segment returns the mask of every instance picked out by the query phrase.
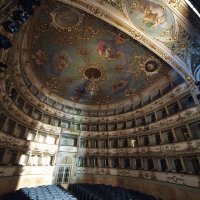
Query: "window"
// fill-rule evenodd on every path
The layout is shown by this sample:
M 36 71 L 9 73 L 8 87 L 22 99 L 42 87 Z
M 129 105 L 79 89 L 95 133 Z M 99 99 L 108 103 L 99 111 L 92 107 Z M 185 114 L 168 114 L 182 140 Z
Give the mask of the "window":
M 155 134 L 156 145 L 157 145 L 161 144 L 161 140 L 159 132 L 158 134 Z
M 137 146 L 137 140 L 135 139 L 131 139 L 131 146 L 133 147 Z
M 13 88 L 12 88 L 9 95 L 12 100 L 13 100 L 14 102 L 17 97 L 17 91 Z
M 55 136 L 52 136 L 51 135 L 47 136 L 47 138 L 46 143 L 49 144 L 55 144 L 56 139 Z
M 175 159 L 174 161 L 176 172 L 180 172 L 183 171 L 183 167 L 180 159 Z
M 80 142 L 80 146 L 81 148 L 85 148 L 87 145 L 86 146 L 87 141 L 83 139 L 81 139 Z
M 183 109 L 187 109 L 192 107 L 196 105 L 195 104 L 193 97 L 190 95 L 188 95 L 186 96 L 181 99 L 180 98 L 180 103 Z
M 73 135 L 75 136 L 71 135 L 63 135 L 61 139 L 61 141 L 60 145 L 63 146 L 77 146 L 77 136 Z
M 90 127 L 90 131 L 97 131 L 97 126 L 95 125 L 91 125 Z
M 3 161 L 3 159 L 5 151 L 4 149 L 0 149 L 0 165 Z
M 111 166 L 114 168 L 118 168 L 119 166 L 119 159 L 117 158 L 112 158 L 111 161 Z
M 18 125 L 16 129 L 16 136 L 20 138 L 23 138 L 26 130 L 26 127 L 21 125 Z
M 148 159 L 148 169 L 149 171 L 153 170 L 154 166 L 153 159 Z
M 18 108 L 22 109 L 24 105 L 24 100 L 20 97 L 19 97 L 16 103 L 16 104 Z
M 180 141 L 184 141 L 190 138 L 187 137 L 189 136 L 190 137 L 186 126 L 181 126 L 183 127 L 178 127 L 174 129 L 176 136 L 177 140 Z
M 108 126 L 108 130 L 111 131 L 117 130 L 115 129 L 117 128 L 116 124 L 109 124 Z
M 170 143 L 174 142 L 174 137 L 172 132 L 170 131 L 167 132 L 168 140 L 169 144 Z
M 65 184 L 69 183 L 69 179 L 71 171 L 71 167 L 65 166 L 61 166 L 58 168 L 57 177 L 57 184 Z
M 165 159 L 161 159 L 160 162 L 162 171 L 166 171 L 167 169 L 167 164 Z
M 9 164 L 14 165 L 16 164 L 17 154 L 17 153 L 13 151 L 9 151 L 11 152 L 8 152 L 7 158 L 7 162 L 5 163 Z
M 26 104 L 24 108 L 24 112 L 28 115 L 31 115 L 32 111 L 33 111 L 33 107 L 28 104 Z
M 166 117 L 167 117 L 167 113 L 165 108 L 162 109 L 156 112 L 157 118 L 158 120 L 163 119 Z
M 172 104 L 167 107 L 168 109 L 169 115 L 173 115 L 179 112 L 180 110 L 180 109 L 177 103 L 174 103 Z
M 141 169 L 142 165 L 141 164 L 141 159 L 136 159 L 136 168 L 137 170 Z
M 153 101 L 157 99 L 161 96 L 161 93 L 159 89 L 158 91 L 154 91 L 152 94 L 152 99 Z
M 117 139 L 110 139 L 109 141 L 111 149 L 112 148 L 117 148 L 118 147 L 118 143 Z
M 56 118 L 53 118 L 52 123 L 53 126 L 60 126 L 60 120 Z
M 172 88 L 170 84 L 170 83 L 166 86 L 165 87 L 162 92 L 164 93 L 162 94 L 165 94 L 171 90 Z
M 45 138 L 45 134 L 41 133 L 39 134 L 38 134 L 37 138 L 37 142 L 44 143 Z
M 146 135 L 144 138 L 144 146 L 146 146 L 150 144 L 149 139 L 148 135 L 147 137 Z
M 131 159 L 127 158 L 125 159 L 124 160 L 124 167 L 126 168 L 130 168 L 130 160 Z
M 39 111 L 35 109 L 33 114 L 33 118 L 37 120 L 40 120 L 42 116 L 42 113 Z
M 21 165 L 27 165 L 28 160 L 29 156 L 26 154 L 22 154 L 24 155 L 21 155 L 19 163 Z
M 190 129 L 194 139 L 199 139 L 200 137 L 200 121 L 196 121 L 198 122 L 195 122 L 189 125 L 190 127 Z
M 5 127 L 5 132 L 11 135 L 13 134 L 15 128 L 16 122 L 14 122 L 14 121 L 9 119 Z
M 45 123 L 49 124 L 51 120 L 51 116 L 44 114 L 42 118 L 42 121 Z
M 6 116 L 4 114 L 0 113 L 0 130 L 2 130 L 5 122 L 6 120 Z
M 28 132 L 27 140 L 32 141 L 34 140 L 36 133 L 36 131 L 29 129 Z
M 196 174 L 199 174 L 200 172 L 200 164 L 198 159 L 197 158 L 193 158 L 191 159 L 192 165 Z
M 38 166 L 38 162 L 39 158 L 38 155 L 35 155 L 31 157 L 31 162 L 33 166 Z

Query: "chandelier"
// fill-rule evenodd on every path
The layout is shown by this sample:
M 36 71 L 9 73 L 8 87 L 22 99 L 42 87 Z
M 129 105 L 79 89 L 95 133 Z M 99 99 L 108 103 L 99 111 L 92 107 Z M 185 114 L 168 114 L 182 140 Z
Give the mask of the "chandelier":
M 99 88 L 96 82 L 95 81 L 94 77 L 90 77 L 92 78 L 88 79 L 85 87 L 86 92 L 90 94 L 92 97 L 94 93 L 98 91 Z

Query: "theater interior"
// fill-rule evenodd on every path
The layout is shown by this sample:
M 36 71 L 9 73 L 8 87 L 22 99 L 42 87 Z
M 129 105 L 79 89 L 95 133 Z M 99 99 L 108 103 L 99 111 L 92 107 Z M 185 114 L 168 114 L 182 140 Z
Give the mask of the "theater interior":
M 0 194 L 0 200 L 43 200 L 48 199 L 99 200 L 200 200 L 200 10 L 200 1 L 196 0 L 11 0 L 0 0 L 0 7 Z

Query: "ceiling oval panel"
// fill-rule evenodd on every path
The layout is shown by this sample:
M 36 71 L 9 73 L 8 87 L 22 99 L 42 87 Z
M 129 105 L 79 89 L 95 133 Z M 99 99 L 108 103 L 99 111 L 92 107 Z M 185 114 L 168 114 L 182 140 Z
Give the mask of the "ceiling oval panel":
M 127 9 L 132 22 L 138 29 L 142 31 L 147 35 L 154 38 L 158 39 L 162 41 L 167 41 L 174 38 L 177 33 L 178 26 L 177 26 L 173 15 L 169 8 L 160 0 L 128 0 L 127 2 L 126 0 Z
M 52 92 L 67 100 L 74 101 L 81 104 L 103 104 L 116 103 L 138 94 L 166 75 L 170 70 L 173 71 L 169 65 L 164 62 L 153 53 L 141 44 L 119 30 L 105 22 L 83 11 L 57 1 L 44 1 L 39 12 L 35 16 L 31 25 L 32 29 L 29 44 L 31 48 L 30 55 L 32 70 L 37 78 L 41 83 L 43 87 L 47 88 Z

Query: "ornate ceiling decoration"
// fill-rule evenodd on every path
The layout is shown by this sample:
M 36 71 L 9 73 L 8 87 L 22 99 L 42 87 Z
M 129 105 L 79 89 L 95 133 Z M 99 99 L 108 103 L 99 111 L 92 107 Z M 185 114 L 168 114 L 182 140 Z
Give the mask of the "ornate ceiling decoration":
M 193 57 L 197 57 L 200 52 L 200 20 L 189 7 L 185 1 L 179 0 L 125 0 L 115 1 L 106 0 L 102 1 L 96 0 L 89 0 L 86 2 L 82 0 L 77 0 L 73 1 L 69 0 L 59 0 L 82 9 L 106 21 L 120 29 L 150 49 L 169 64 L 184 77 L 190 86 L 194 88 L 195 86 L 194 82 L 198 80 L 198 79 L 192 69 Z M 195 67 L 199 65 L 199 63 L 195 63 Z
M 31 25 L 31 36 L 29 40 L 31 51 L 30 57 L 32 69 L 35 75 L 40 81 L 42 85 L 61 97 L 69 100 L 84 104 L 104 104 L 120 102 L 126 99 L 127 97 L 136 95 L 163 77 L 167 75 L 169 71 L 173 72 L 170 67 L 157 56 L 141 44 L 126 34 L 105 22 L 83 11 L 57 1 L 48 2 L 44 1 L 43 5 L 34 19 Z

